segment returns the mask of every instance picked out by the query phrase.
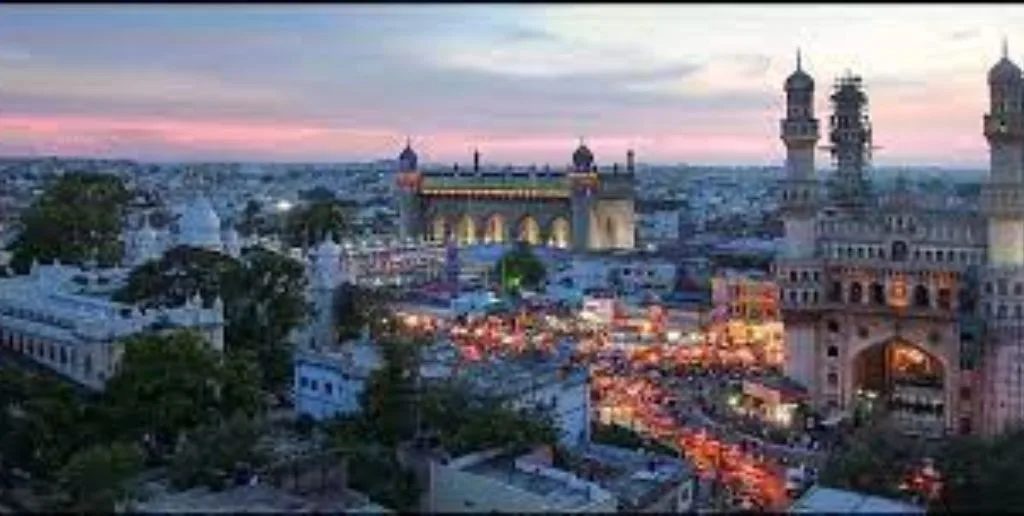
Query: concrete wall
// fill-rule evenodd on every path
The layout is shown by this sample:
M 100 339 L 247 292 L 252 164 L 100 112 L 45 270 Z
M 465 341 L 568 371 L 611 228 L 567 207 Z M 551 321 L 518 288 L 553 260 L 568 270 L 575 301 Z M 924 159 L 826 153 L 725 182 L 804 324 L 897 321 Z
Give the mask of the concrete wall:
M 293 393 L 296 413 L 307 414 L 319 420 L 328 419 L 336 415 L 344 415 L 354 413 L 360 410 L 359 398 L 365 387 L 365 379 L 344 377 L 339 370 L 308 363 L 298 362 L 295 367 Z M 327 394 L 325 384 L 331 384 L 331 393 Z M 312 389 L 315 381 L 316 389 Z M 302 384 L 305 377 L 305 385 Z

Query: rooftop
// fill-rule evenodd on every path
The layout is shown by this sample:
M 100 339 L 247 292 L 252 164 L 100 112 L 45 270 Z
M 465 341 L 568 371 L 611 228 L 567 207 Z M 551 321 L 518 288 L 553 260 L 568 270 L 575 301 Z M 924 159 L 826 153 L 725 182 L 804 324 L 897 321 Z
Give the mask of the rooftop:
M 282 512 L 297 513 L 328 512 L 339 513 L 385 513 L 387 510 L 371 502 L 364 496 L 350 490 L 328 497 L 305 497 L 292 494 L 265 484 L 238 486 L 221 492 L 213 492 L 206 488 L 198 488 L 176 493 L 164 493 L 149 500 L 135 504 L 132 510 L 139 513 L 278 513 Z
M 852 491 L 818 486 L 814 486 L 790 507 L 789 512 L 794 513 L 844 513 L 848 514 L 869 513 L 879 514 L 883 513 L 896 514 L 925 514 L 925 509 L 905 502 L 860 493 Z
M 467 463 L 461 470 L 478 475 L 483 476 L 544 498 L 549 510 L 570 510 L 585 506 L 598 501 L 601 496 L 610 496 L 598 486 L 566 472 L 558 470 L 530 461 L 519 459 L 502 453 L 484 452 L 477 461 Z
M 576 473 L 595 482 L 615 495 L 625 509 L 642 509 L 662 498 L 667 491 L 677 486 L 682 482 L 694 476 L 693 468 L 685 461 L 678 458 L 601 444 L 592 443 L 570 453 L 582 460 Z
M 505 398 L 514 398 L 547 386 L 560 383 L 585 383 L 588 379 L 588 372 L 581 368 L 575 368 L 566 373 L 559 361 L 546 357 L 528 355 L 521 357 L 506 357 L 465 364 L 459 370 L 459 377 L 470 384 L 474 392 L 490 397 Z

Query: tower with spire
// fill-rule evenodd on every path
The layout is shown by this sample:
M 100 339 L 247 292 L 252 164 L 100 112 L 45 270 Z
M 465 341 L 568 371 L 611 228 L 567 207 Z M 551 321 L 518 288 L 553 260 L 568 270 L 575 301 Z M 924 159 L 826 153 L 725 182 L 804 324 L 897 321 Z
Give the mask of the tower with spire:
M 405 147 L 398 156 L 397 193 L 399 217 L 399 237 L 405 240 L 421 233 L 422 215 L 419 203 L 419 194 L 422 184 L 422 176 L 418 167 L 418 156 L 412 148 L 411 138 L 407 138 Z
M 812 256 L 815 250 L 815 220 L 819 197 L 818 181 L 815 172 L 815 148 L 820 137 L 819 122 L 814 113 L 814 82 L 812 77 L 803 70 L 801 53 L 798 49 L 796 59 L 796 70 L 785 80 L 786 108 L 786 118 L 781 121 L 781 138 L 786 148 L 785 176 L 783 180 L 780 203 L 785 227 L 786 249 L 793 258 L 807 258 Z
M 1024 81 L 1021 69 L 1009 59 L 1007 44 L 1004 38 L 1001 59 L 989 70 L 987 78 L 990 96 L 989 113 L 984 116 L 984 133 L 989 145 L 990 173 L 985 189 L 985 199 L 982 205 L 986 210 L 989 228 L 989 264 L 1024 266 L 1024 206 L 1015 200 L 1024 193 L 1024 165 L 1022 161 L 1024 150 L 1024 119 L 1022 105 L 1024 98 Z
M 829 140 L 830 144 L 829 148 L 835 167 L 834 175 L 830 179 L 829 192 L 832 203 L 836 207 L 859 213 L 872 202 L 868 172 L 872 148 L 872 129 L 867 111 L 868 99 L 863 87 L 862 78 L 848 71 L 837 80 L 830 98 L 833 111 L 830 121 Z

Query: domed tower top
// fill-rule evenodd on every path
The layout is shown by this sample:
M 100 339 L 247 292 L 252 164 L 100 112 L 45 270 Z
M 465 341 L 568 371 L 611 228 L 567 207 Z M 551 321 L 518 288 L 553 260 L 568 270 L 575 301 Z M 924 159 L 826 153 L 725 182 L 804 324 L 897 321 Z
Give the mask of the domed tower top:
M 988 71 L 988 80 L 989 84 L 994 85 L 1020 84 L 1022 81 L 1022 70 L 1008 58 L 1008 44 L 1004 38 L 1002 48 L 1002 58 Z
M 797 52 L 796 69 L 785 81 L 785 90 L 814 90 L 814 79 L 802 69 L 802 59 L 800 50 L 798 48 Z
M 594 156 L 590 149 L 585 144 L 581 137 L 580 145 L 573 154 L 572 161 L 575 171 L 580 172 L 589 172 L 592 170 L 594 162 Z
M 399 154 L 399 162 L 400 172 L 413 171 L 417 170 L 418 161 L 418 157 L 411 147 L 411 139 L 407 138 L 407 144 L 403 151 Z

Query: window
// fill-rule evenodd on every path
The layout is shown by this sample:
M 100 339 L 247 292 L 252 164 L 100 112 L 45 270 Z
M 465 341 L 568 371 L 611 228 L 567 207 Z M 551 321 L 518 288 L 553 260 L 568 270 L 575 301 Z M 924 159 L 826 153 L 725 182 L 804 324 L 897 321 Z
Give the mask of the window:
M 858 328 L 858 337 L 862 339 L 866 339 L 869 335 L 869 331 L 867 327 L 862 326 Z
M 849 298 L 850 303 L 861 303 L 863 300 L 863 288 L 859 282 L 855 282 L 851 284 Z
M 304 388 L 302 389 L 308 388 L 309 382 L 308 378 L 306 377 L 301 377 L 300 380 L 300 388 Z
M 325 394 L 329 395 L 333 395 L 333 386 L 331 382 L 325 382 L 324 384 L 324 388 Z
M 798 281 L 798 273 L 795 271 L 790 271 L 789 275 L 790 281 L 794 283 Z
M 923 285 L 917 285 L 914 289 L 913 299 L 914 301 L 914 306 L 918 308 L 929 308 L 931 303 L 930 296 L 927 288 Z
M 318 381 L 314 379 L 310 381 L 310 390 L 314 392 L 318 390 Z
M 829 293 L 829 302 L 841 302 L 842 292 L 842 284 L 837 281 L 832 283 Z
M 830 345 L 827 349 L 827 355 L 828 357 L 833 358 L 838 357 L 838 347 L 834 345 Z
M 872 303 L 882 306 L 886 305 L 886 299 L 884 287 L 881 283 L 874 282 L 871 286 L 871 297 Z
M 838 376 L 836 373 L 832 372 L 827 375 L 827 381 L 829 386 L 836 386 L 838 383 Z
M 835 321 L 830 319 L 827 323 L 827 328 L 830 333 L 838 333 L 839 331 L 839 324 Z
M 892 243 L 891 250 L 891 259 L 894 261 L 906 261 L 908 256 L 908 251 L 909 251 L 907 243 L 903 241 L 896 241 Z
M 940 288 L 938 292 L 938 302 L 939 308 L 944 310 L 948 310 L 952 309 L 952 294 L 950 289 L 946 288 Z

